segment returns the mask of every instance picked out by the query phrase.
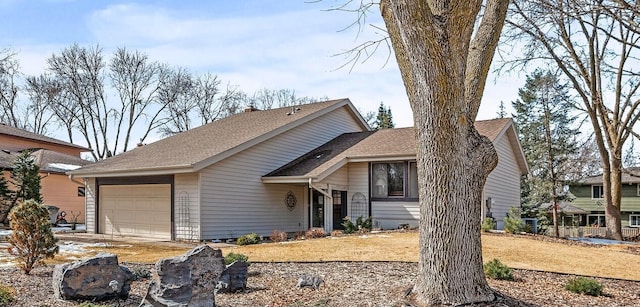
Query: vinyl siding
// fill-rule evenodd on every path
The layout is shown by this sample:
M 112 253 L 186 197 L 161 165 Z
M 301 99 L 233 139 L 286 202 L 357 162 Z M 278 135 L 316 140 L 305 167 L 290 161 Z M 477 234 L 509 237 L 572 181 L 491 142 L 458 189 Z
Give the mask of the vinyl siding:
M 349 183 L 348 180 L 349 171 L 348 170 L 348 165 L 345 165 L 318 183 L 323 184 L 337 185 L 347 187 Z
M 570 191 L 575 197 L 571 204 L 572 205 L 588 211 L 605 211 L 603 203 L 605 201 L 601 199 L 592 199 L 591 185 L 578 185 L 576 186 L 571 186 Z M 637 195 L 637 184 L 625 184 L 623 183 L 621 187 L 622 191 L 621 208 L 621 212 L 640 212 L 640 196 Z
M 348 216 L 354 221 L 359 215 L 369 215 L 369 196 L 368 163 L 364 162 L 348 163 L 348 179 L 349 183 L 347 196 L 348 198 Z M 358 203 L 354 205 L 354 197 L 357 193 L 361 193 L 364 198 L 364 204 Z M 375 221 L 375 216 L 373 218 Z
M 95 209 L 96 207 L 96 183 L 95 178 L 88 178 L 85 189 L 85 203 L 86 213 L 85 217 L 86 223 L 86 229 L 88 233 L 93 233 L 93 234 L 97 233 L 96 224 L 96 219 L 95 221 L 96 213 Z
M 484 190 L 484 197 L 483 201 L 490 197 L 494 201 L 490 211 L 494 219 L 497 223 L 497 229 L 504 229 L 504 222 L 503 220 L 511 207 L 520 207 L 520 174 L 518 165 L 514 153 L 518 150 L 511 147 L 505 133 L 493 144 L 498 154 L 499 161 L 497 166 L 488 177 Z
M 78 188 L 83 186 L 82 182 L 79 183 L 71 181 L 67 175 L 61 174 L 41 174 L 41 192 L 44 204 L 55 206 L 59 208 L 59 211 L 65 211 L 67 215 L 65 219 L 70 223 L 73 222 L 73 218 L 75 215 L 77 223 L 85 223 L 85 201 L 84 197 L 78 195 Z
M 190 174 L 176 174 L 174 178 L 174 187 L 175 191 L 174 196 L 174 206 L 175 236 L 176 240 L 200 240 L 200 212 L 199 173 L 192 173 Z
M 408 224 L 413 227 L 417 227 L 420 216 L 420 211 L 419 202 L 392 201 L 392 202 L 374 201 L 372 203 L 372 208 L 374 220 L 377 222 L 377 226 L 383 229 L 397 229 L 400 224 Z
M 275 229 L 288 232 L 300 231 L 306 229 L 307 184 L 262 184 L 261 177 L 307 152 L 345 132 L 362 131 L 360 127 L 346 108 L 342 108 L 306 123 L 206 168 L 201 171 L 201 205 L 202 239 L 210 239 L 236 237 L 252 232 L 267 236 Z M 288 191 L 293 191 L 298 203 L 291 212 L 285 205 L 284 200 Z

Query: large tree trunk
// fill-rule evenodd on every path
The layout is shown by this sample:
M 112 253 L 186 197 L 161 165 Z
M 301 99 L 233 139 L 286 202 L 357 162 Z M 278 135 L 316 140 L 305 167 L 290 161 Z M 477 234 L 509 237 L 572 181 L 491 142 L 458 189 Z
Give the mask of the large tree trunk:
M 418 303 L 426 305 L 447 304 L 457 305 L 494 300 L 494 295 L 487 283 L 483 272 L 480 233 L 482 193 L 486 178 L 497 164 L 497 154 L 489 139 L 479 135 L 473 124 L 478 108 L 489 66 L 502 25 L 508 1 L 488 1 L 483 20 L 472 43 L 471 38 L 482 1 L 476 0 L 452 1 L 433 0 L 429 1 L 389 0 L 381 2 L 381 11 L 389 33 L 413 112 L 417 143 L 417 161 L 421 215 L 420 220 L 420 249 L 418 278 L 414 291 Z
M 605 180 L 603 187 L 603 191 L 605 194 L 605 218 L 607 231 L 606 232 L 606 237 L 616 240 L 623 240 L 621 224 L 621 178 L 622 174 L 621 167 L 622 169 L 621 163 L 616 161 L 614 157 L 613 165 L 609 176 L 603 176 Z M 609 182 L 605 181 L 608 177 Z

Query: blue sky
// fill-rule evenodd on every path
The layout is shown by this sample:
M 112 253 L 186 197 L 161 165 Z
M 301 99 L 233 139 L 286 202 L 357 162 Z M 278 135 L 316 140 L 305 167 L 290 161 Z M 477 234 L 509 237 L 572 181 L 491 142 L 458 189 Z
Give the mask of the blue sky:
M 299 96 L 340 98 L 347 97 L 362 111 L 375 111 L 381 101 L 391 107 L 397 127 L 412 126 L 411 110 L 394 57 L 385 65 L 388 53 L 386 48 L 382 48 L 367 62 L 358 64 L 350 71 L 348 67 L 339 69 L 346 61 L 345 57 L 335 55 L 378 36 L 374 28 L 368 26 L 358 35 L 357 28 L 342 30 L 353 22 L 356 16 L 348 12 L 325 11 L 343 1 L 326 0 L 318 3 L 306 3 L 302 0 L 181 1 L 0 0 L 0 48 L 9 47 L 18 52 L 22 73 L 36 75 L 44 72 L 46 58 L 75 43 L 85 46 L 99 44 L 107 56 L 117 47 L 139 50 L 146 53 L 154 60 L 186 68 L 197 73 L 210 72 L 219 76 L 221 80 L 249 93 L 262 88 L 279 89 L 294 89 Z M 524 85 L 523 76 L 495 76 L 490 74 L 478 119 L 495 118 L 500 100 L 507 106 L 517 97 L 517 89 Z M 367 19 L 368 23 L 384 27 L 377 8 Z

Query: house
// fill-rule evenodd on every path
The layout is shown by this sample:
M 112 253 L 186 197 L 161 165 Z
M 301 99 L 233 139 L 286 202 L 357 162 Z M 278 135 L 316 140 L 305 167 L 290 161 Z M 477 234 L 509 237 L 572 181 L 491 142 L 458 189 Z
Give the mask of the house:
M 583 212 L 572 213 L 565 219 L 570 220 L 565 224 L 575 226 L 588 226 L 605 227 L 605 212 L 603 194 L 603 184 L 602 175 L 598 175 L 585 178 L 569 186 L 569 191 L 573 199 L 571 203 L 573 207 L 579 208 Z M 631 176 L 627 173 L 623 172 L 622 177 L 621 196 L 621 221 L 622 227 L 640 227 L 640 177 Z M 633 169 L 636 173 L 639 169 Z
M 35 162 L 40 167 L 41 185 L 41 192 L 44 204 L 55 206 L 66 212 L 68 221 L 75 215 L 78 223 L 83 223 L 85 219 L 84 183 L 81 181 L 71 182 L 65 172 L 92 163 L 81 158 L 81 153 L 91 151 L 87 148 L 3 124 L 0 124 L 0 166 L 6 179 L 9 180 L 13 162 L 19 153 L 30 150 Z
M 87 183 L 87 232 L 132 236 L 141 236 L 166 240 L 175 239 L 201 240 L 231 238 L 252 232 L 267 236 L 274 230 L 290 232 L 302 231 L 312 227 L 321 227 L 328 231 L 339 229 L 344 216 L 372 216 L 378 227 L 397 228 L 401 222 L 417 225 L 418 215 L 415 175 L 415 137 L 413 128 L 389 129 L 373 132 L 348 99 L 340 99 L 291 107 L 260 111 L 250 107 L 243 112 L 69 172 L 75 178 L 83 178 Z M 501 220 L 511 206 L 518 206 L 520 176 L 528 171 L 511 119 L 477 122 L 478 129 L 495 143 L 500 157 L 498 168 L 490 176 L 485 188 L 485 195 L 491 205 L 485 212 Z

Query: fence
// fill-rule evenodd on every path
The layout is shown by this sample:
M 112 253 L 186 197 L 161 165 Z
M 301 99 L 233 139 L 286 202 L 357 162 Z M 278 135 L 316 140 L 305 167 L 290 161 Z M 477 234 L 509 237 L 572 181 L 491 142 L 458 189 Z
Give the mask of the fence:
M 559 237 L 606 237 L 606 227 L 559 227 Z M 622 228 L 622 233 L 623 237 L 627 238 L 636 237 L 640 236 L 640 228 L 630 228 Z M 546 230 L 548 235 L 553 235 L 553 226 Z

